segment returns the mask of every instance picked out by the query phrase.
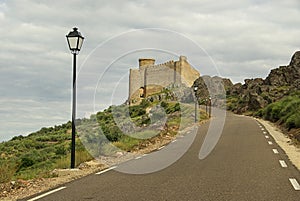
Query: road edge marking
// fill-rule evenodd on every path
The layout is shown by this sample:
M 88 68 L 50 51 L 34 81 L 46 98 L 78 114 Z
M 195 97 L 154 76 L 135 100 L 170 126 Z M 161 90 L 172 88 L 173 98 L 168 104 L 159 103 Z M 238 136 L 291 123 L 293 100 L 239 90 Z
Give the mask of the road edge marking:
M 279 160 L 280 165 L 285 168 L 287 167 L 287 165 L 285 161 L 283 160 Z
M 275 154 L 279 154 L 278 150 L 276 149 L 272 149 L 273 153 Z
M 33 198 L 26 201 L 34 201 L 49 195 L 64 189 L 67 187 L 63 186 L 65 187 L 61 187 L 48 192 Z
M 274 144 L 270 141 L 268 141 L 268 144 L 270 145 Z
M 94 174 L 99 175 L 114 169 L 118 167 L 117 166 L 113 166 L 111 167 L 106 169 L 102 171 L 96 173 Z
M 164 148 L 166 146 L 162 146 L 157 149 L 158 150 L 160 150 Z
M 289 180 L 295 190 L 298 190 L 296 191 L 300 190 L 300 186 L 296 179 L 294 178 L 289 178 Z

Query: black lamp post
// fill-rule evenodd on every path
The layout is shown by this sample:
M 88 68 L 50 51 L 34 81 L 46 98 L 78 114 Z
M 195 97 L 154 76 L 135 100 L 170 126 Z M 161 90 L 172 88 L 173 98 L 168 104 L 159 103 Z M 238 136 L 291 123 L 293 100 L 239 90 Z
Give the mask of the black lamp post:
M 76 108 L 76 55 L 80 53 L 79 52 L 82 46 L 84 38 L 78 30 L 78 28 L 74 27 L 72 32 L 71 30 L 67 36 L 66 34 L 68 45 L 70 50 L 73 55 L 73 88 L 72 107 L 72 133 L 71 152 L 71 168 L 75 168 L 75 128 Z
M 208 99 L 206 97 L 205 101 L 206 109 L 206 114 L 208 114 Z
M 198 89 L 198 87 L 196 86 L 194 86 L 195 102 L 195 124 L 197 121 L 197 108 L 198 100 L 196 94 L 196 93 Z
M 209 97 L 209 117 L 211 117 L 211 97 Z

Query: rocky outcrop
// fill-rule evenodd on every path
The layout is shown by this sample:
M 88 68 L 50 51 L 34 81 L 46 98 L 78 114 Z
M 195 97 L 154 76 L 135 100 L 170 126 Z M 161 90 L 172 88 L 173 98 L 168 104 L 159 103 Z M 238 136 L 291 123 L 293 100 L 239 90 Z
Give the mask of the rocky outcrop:
M 300 79 L 300 51 L 297 51 L 292 57 L 290 64 L 287 66 L 281 66 L 278 68 L 272 70 L 266 79 L 265 82 L 266 85 L 279 86 L 288 86 L 288 85 L 298 89 L 300 89 L 299 81 Z
M 297 51 L 292 57 L 290 64 L 286 66 L 281 66 L 278 68 L 271 70 L 271 71 L 265 80 L 261 78 L 249 79 L 245 79 L 244 84 L 237 83 L 231 87 L 227 88 L 226 92 L 227 96 L 227 100 L 229 100 L 229 109 L 237 113 L 242 113 L 248 111 L 255 111 L 266 106 L 268 104 L 278 100 L 287 95 L 300 89 L 300 51 Z
M 195 80 L 193 87 L 197 85 L 198 88 L 195 94 L 200 104 L 203 104 L 211 98 L 212 104 L 213 106 L 224 107 L 226 106 L 226 90 L 232 89 L 233 85 L 230 79 L 218 77 L 218 76 L 211 77 L 209 76 L 202 76 Z

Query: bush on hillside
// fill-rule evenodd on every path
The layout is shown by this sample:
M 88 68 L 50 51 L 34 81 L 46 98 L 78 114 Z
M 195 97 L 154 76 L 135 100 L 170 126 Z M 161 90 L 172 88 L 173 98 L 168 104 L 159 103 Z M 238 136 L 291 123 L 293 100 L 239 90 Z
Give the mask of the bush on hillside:
M 265 108 L 258 111 L 255 115 L 271 121 L 273 122 L 277 122 L 281 124 L 283 124 L 289 129 L 296 128 L 300 128 L 300 113 L 299 115 L 300 107 L 300 95 L 295 95 L 286 97 L 279 101 L 270 104 Z

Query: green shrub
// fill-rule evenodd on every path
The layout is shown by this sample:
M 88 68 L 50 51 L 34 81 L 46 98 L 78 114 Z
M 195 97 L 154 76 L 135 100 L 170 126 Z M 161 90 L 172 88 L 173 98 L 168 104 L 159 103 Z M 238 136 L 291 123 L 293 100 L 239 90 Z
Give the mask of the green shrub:
M 124 151 L 129 151 L 131 150 L 140 143 L 141 140 L 127 136 L 124 136 L 120 141 L 114 142 L 113 145 Z
M 4 183 L 10 181 L 16 172 L 17 170 L 17 164 L 9 161 L 4 161 L 6 162 L 2 161 L 4 162 L 0 162 L 0 183 Z
M 300 115 L 299 113 L 295 113 L 297 114 L 294 114 L 287 118 L 286 123 L 285 123 L 287 128 L 289 129 L 294 128 L 300 128 Z
M 255 114 L 258 116 L 263 117 L 268 120 L 275 122 L 279 122 L 280 124 L 284 124 L 288 129 L 295 128 L 300 128 L 300 113 L 299 115 L 300 107 L 300 97 L 297 93 L 296 95 L 286 97 L 279 101 L 270 104 L 265 108 L 260 110 Z
M 129 113 L 131 118 L 132 118 L 146 114 L 146 110 L 141 107 L 140 105 L 135 105 L 137 106 L 130 106 L 129 109 Z
M 270 112 L 269 120 L 270 119 L 272 121 L 278 121 L 280 118 L 280 111 L 281 111 L 283 107 L 282 103 L 274 103 L 274 104 Z
M 24 156 L 23 158 L 22 156 L 21 162 L 21 166 L 20 164 L 19 170 L 22 169 L 29 167 L 35 164 L 35 162 L 33 158 L 29 156 Z
M 167 103 L 163 101 L 162 101 L 160 105 L 162 107 L 165 109 L 168 107 L 168 103 Z
M 254 116 L 257 117 L 262 117 L 263 115 L 263 109 L 259 109 L 258 111 L 254 113 Z
M 105 135 L 108 140 L 112 142 L 117 141 L 120 139 L 123 134 L 122 133 L 122 132 L 117 125 L 113 125 L 112 127 L 106 127 L 106 132 L 104 132 Z
M 164 102 L 161 102 L 161 107 L 162 107 L 164 108 L 166 113 L 169 114 L 173 113 L 177 111 L 180 111 L 181 107 L 180 109 L 180 105 L 177 101 L 177 103 L 171 103 L 173 102 L 168 103 Z
M 55 154 L 58 155 L 66 155 L 68 151 L 64 145 L 60 145 L 56 147 Z
M 180 104 L 178 103 L 176 103 L 174 107 L 174 111 L 180 111 L 181 107 L 180 109 Z
M 18 136 L 16 136 L 11 139 L 11 141 L 17 140 L 21 140 L 25 137 L 21 135 Z

